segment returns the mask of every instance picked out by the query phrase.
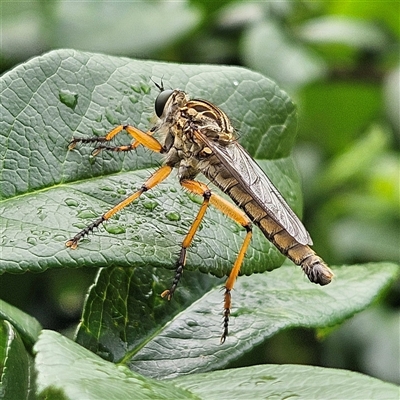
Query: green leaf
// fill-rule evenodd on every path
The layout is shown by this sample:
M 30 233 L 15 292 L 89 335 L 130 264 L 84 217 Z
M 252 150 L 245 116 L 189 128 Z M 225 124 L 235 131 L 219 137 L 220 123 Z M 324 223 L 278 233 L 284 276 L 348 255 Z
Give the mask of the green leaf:
M 18 331 L 27 346 L 31 348 L 36 341 L 41 330 L 41 326 L 37 320 L 33 317 L 27 314 L 15 307 L 11 305 L 0 299 L 0 320 L 7 320 L 13 325 L 14 329 Z
M 400 122 L 398 116 L 398 111 L 400 107 L 400 67 L 397 67 L 388 73 L 385 79 L 384 86 L 384 100 L 386 113 L 390 122 L 394 128 L 395 131 L 400 132 Z
M 68 1 L 62 0 L 44 3 L 39 0 L 33 0 L 24 4 L 18 3 L 2 2 L 2 57 L 23 60 L 49 48 L 66 48 L 85 49 L 123 55 L 138 54 L 144 57 L 164 49 L 196 28 L 200 21 L 200 12 L 186 1 L 172 2 L 151 2 L 143 0 L 137 0 L 133 2 L 103 2 L 99 3 L 83 2 L 78 2 L 73 5 Z
M 239 278 L 232 294 L 232 312 L 230 320 L 230 334 L 223 346 L 218 342 L 222 331 L 221 323 L 223 294 L 220 283 L 199 298 L 215 282 L 197 281 L 197 275 L 187 271 L 175 298 L 166 304 L 158 296 L 169 285 L 169 281 L 145 269 L 103 269 L 88 296 L 83 321 L 78 333 L 78 341 L 109 360 L 120 363 L 145 376 L 167 378 L 224 368 L 230 363 L 278 332 L 289 327 L 302 327 L 315 328 L 335 325 L 367 307 L 377 296 L 399 274 L 399 268 L 396 264 L 378 263 L 372 264 L 346 266 L 334 269 L 336 277 L 332 283 L 325 287 L 313 285 L 304 278 L 298 267 L 285 266 L 268 273 Z
M 171 380 L 170 382 L 190 391 L 202 399 L 249 399 L 284 398 L 333 400 L 342 399 L 395 399 L 399 397 L 400 393 L 399 387 L 362 374 L 343 370 L 299 365 L 264 365 L 221 371 L 210 373 L 192 375 Z
M 185 272 L 180 286 L 174 296 L 173 301 L 167 302 L 160 295 L 171 283 L 173 276 L 170 271 L 163 269 L 146 267 L 114 268 L 102 268 L 89 292 L 85 305 L 81 323 L 78 330 L 76 339 L 78 343 L 110 361 L 123 363 L 125 358 L 129 358 L 148 342 L 161 333 L 167 323 L 198 299 L 218 283 L 222 285 L 222 281 L 197 271 Z
M 358 49 L 373 51 L 383 51 L 389 44 L 389 38 L 379 26 L 374 22 L 365 21 L 358 18 L 353 18 L 338 16 L 325 16 L 313 19 L 306 22 L 299 30 L 299 35 L 302 39 L 311 42 L 309 43 L 328 44 L 333 43 L 346 45 Z
M 351 353 L 353 365 L 364 365 L 362 372 L 372 376 L 390 382 L 399 384 L 399 369 L 400 349 L 399 345 L 400 329 L 400 314 L 396 308 L 387 306 L 383 300 L 375 304 L 346 322 L 329 336 L 324 344 L 324 359 L 329 361 L 331 367 L 342 368 Z M 382 299 L 389 299 L 391 293 L 395 294 L 395 285 L 393 285 Z
M 42 398 L 59 399 L 127 399 L 176 399 L 180 398 L 193 399 L 199 398 L 185 390 L 166 382 L 161 382 L 145 378 L 121 366 L 117 366 L 103 360 L 86 349 L 54 331 L 43 330 L 35 347 L 36 355 L 36 360 L 38 396 Z
M 0 397 L 5 400 L 22 399 L 33 399 L 34 390 L 33 386 L 33 365 L 32 358 L 26 349 L 20 335 L 10 322 L 1 319 L 0 324 Z
M 89 49 L 109 53 L 126 55 L 133 54 L 140 54 L 142 58 L 152 54 L 157 50 L 161 50 L 188 33 L 197 26 L 200 21 L 200 14 L 196 8 L 189 5 L 187 1 L 171 2 L 151 2 L 143 0 L 139 0 L 132 2 L 115 3 L 111 2 L 100 3 L 78 2 L 72 7 L 68 1 L 59 1 L 55 10 L 55 19 L 58 26 L 54 28 L 57 35 L 55 44 L 60 47 L 72 47 L 78 49 Z
M 333 249 L 336 253 L 338 258 L 341 257 L 342 259 L 357 258 L 368 260 L 383 260 L 381 259 L 391 260 L 395 262 L 399 260 L 399 248 L 398 244 L 399 232 L 399 225 L 397 221 L 366 221 L 350 217 L 342 218 L 336 222 L 329 233 Z
M 242 43 L 242 58 L 246 64 L 255 70 L 259 71 L 286 86 L 296 87 L 323 77 L 326 73 L 326 67 L 322 59 L 305 47 L 300 45 L 298 41 L 282 32 L 282 27 L 276 21 L 270 20 L 265 20 L 252 25 L 245 33 Z
M 115 266 L 128 267 L 133 265 L 173 267 L 180 244 L 199 207 L 198 203 L 180 190 L 177 180 L 172 177 L 114 218 L 102 229 L 83 242 L 75 252 L 65 248 L 64 242 L 93 220 L 139 187 L 161 161 L 159 156 L 141 148 L 134 154 L 101 154 L 91 161 L 90 148 L 82 147 L 77 151 L 67 151 L 67 145 L 73 136 L 90 137 L 94 134 L 103 135 L 117 124 L 129 123 L 144 129 L 148 127 L 158 90 L 150 79 L 172 88 L 179 87 L 194 97 L 205 98 L 217 104 L 230 115 L 239 133 L 241 143 L 254 155 L 263 160 L 262 165 L 291 205 L 299 211 L 301 204 L 300 186 L 290 155 L 296 128 L 296 112 L 292 101 L 274 83 L 261 75 L 241 68 L 212 66 L 180 65 L 125 59 L 68 50 L 59 50 L 44 55 L 19 66 L 2 77 L 1 143 L 1 197 L 0 208 L 3 252 L 0 267 L 1 272 L 43 271 L 49 268 L 91 266 Z M 221 276 L 230 269 L 245 234 L 237 225 L 214 210 L 210 210 L 190 250 L 187 268 L 205 271 Z M 281 264 L 284 257 L 257 231 L 242 271 L 247 274 L 274 268 Z
M 373 125 L 362 137 L 354 141 L 351 146 L 345 151 L 339 154 L 324 170 L 317 179 L 316 186 L 319 186 L 321 191 L 326 190 L 332 190 L 348 182 L 355 181 L 358 179 L 366 179 L 366 175 L 371 175 L 371 168 L 377 161 L 379 156 L 387 149 L 390 136 L 388 131 L 377 125 Z
M 306 86 L 299 93 L 299 102 L 302 106 L 301 120 L 299 124 L 299 136 L 304 140 L 318 143 L 329 156 L 336 155 L 342 152 L 344 148 L 350 146 L 355 138 L 364 132 L 366 126 L 371 121 L 379 120 L 381 113 L 381 89 L 373 83 L 338 81 L 321 82 Z M 327 107 L 326 104 L 333 104 L 335 107 Z
M 75 343 L 53 331 L 43 331 L 35 347 L 37 353 L 36 360 L 38 389 L 37 394 L 40 398 L 57 399 L 75 399 L 79 398 L 102 399 L 106 397 L 112 399 L 133 398 L 137 399 L 192 398 L 202 399 L 229 398 L 264 398 L 272 395 L 281 397 L 294 396 L 299 398 L 332 399 L 342 398 L 351 399 L 361 399 L 366 398 L 383 399 L 396 398 L 399 388 L 394 385 L 357 373 L 335 369 L 295 365 L 266 365 L 185 376 L 164 382 L 143 377 L 123 367 L 107 362 Z

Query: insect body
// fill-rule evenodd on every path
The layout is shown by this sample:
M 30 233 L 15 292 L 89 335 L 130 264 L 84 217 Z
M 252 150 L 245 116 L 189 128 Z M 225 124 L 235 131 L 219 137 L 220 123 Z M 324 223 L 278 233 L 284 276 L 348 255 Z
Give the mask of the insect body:
M 89 225 L 65 244 L 75 250 L 80 239 L 107 220 L 120 210 L 165 179 L 173 169 L 177 167 L 180 184 L 190 191 L 203 197 L 203 202 L 194 221 L 182 243 L 175 274 L 171 287 L 162 293 L 163 297 L 171 298 L 182 275 L 186 260 L 186 253 L 203 218 L 207 208 L 211 204 L 245 228 L 247 234 L 225 285 L 224 300 L 224 329 L 220 342 L 224 342 L 228 334 L 228 328 L 231 305 L 231 293 L 252 236 L 252 223 L 256 224 L 267 238 L 286 256 L 301 267 L 311 282 L 326 286 L 334 275 L 324 262 L 309 246 L 312 242 L 308 232 L 278 191 L 261 169 L 246 151 L 236 140 L 233 127 L 225 113 L 210 102 L 203 100 L 191 100 L 182 90 L 164 90 L 160 87 L 161 91 L 155 102 L 155 110 L 159 120 L 150 131 L 144 132 L 130 125 L 120 125 L 103 137 L 87 138 L 73 138 L 68 147 L 73 150 L 77 143 L 97 143 L 92 154 L 97 155 L 101 150 L 118 151 L 129 151 L 141 144 L 151 150 L 164 154 L 165 158 L 163 165 L 143 184 L 141 188 Z M 135 139 L 130 145 L 113 147 L 106 144 L 123 129 Z M 200 172 L 231 198 L 237 206 L 211 191 L 207 185 L 194 179 Z M 153 137 L 154 132 L 164 137 L 161 143 Z

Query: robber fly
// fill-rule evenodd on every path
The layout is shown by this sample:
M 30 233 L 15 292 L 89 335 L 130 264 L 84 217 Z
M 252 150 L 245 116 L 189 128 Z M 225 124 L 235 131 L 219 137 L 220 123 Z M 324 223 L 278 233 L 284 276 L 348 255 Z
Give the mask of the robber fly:
M 286 256 L 301 267 L 311 282 L 326 285 L 332 280 L 333 273 L 320 257 L 309 247 L 312 241 L 306 229 L 279 192 L 257 164 L 242 146 L 237 142 L 233 128 L 227 116 L 220 108 L 205 100 L 190 99 L 186 93 L 180 90 L 165 90 L 162 86 L 156 85 L 161 90 L 155 101 L 155 112 L 159 121 L 146 133 L 131 125 L 119 125 L 103 137 L 85 138 L 73 138 L 69 145 L 69 149 L 73 149 L 78 143 L 95 143 L 94 156 L 103 150 L 116 151 L 130 151 L 141 145 L 164 155 L 163 165 L 151 175 L 141 188 L 101 216 L 67 242 L 66 246 L 75 249 L 81 239 L 144 193 L 166 179 L 173 169 L 177 169 L 180 184 L 189 191 L 203 197 L 203 201 L 196 217 L 182 243 L 174 277 L 170 289 L 164 291 L 161 296 L 171 299 L 181 278 L 186 261 L 187 248 L 189 247 L 209 205 L 212 205 L 245 228 L 246 234 L 241 248 L 224 287 L 224 325 L 220 342 L 224 342 L 228 334 L 228 328 L 231 306 L 231 293 L 252 236 L 252 224 L 257 225 L 266 237 Z M 194 179 L 200 172 L 232 199 L 236 206 L 214 192 L 205 184 Z M 124 146 L 109 146 L 107 143 L 123 130 L 133 137 L 132 144 Z M 162 137 L 161 142 L 154 138 L 154 133 Z

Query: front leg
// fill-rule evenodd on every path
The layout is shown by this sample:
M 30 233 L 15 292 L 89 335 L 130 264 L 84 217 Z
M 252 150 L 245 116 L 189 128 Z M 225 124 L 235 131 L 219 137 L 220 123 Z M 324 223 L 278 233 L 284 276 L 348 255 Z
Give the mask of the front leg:
M 164 147 L 156 139 L 152 137 L 153 131 L 144 132 L 134 126 L 128 125 L 119 125 L 113 129 L 106 135 L 102 137 L 80 138 L 73 138 L 68 145 L 69 150 L 73 150 L 78 143 L 88 144 L 89 143 L 99 143 L 110 142 L 115 136 L 124 131 L 133 137 L 134 141 L 130 145 L 120 146 L 99 145 L 93 150 L 92 155 L 95 156 L 102 150 L 117 151 L 130 151 L 141 145 L 146 147 L 155 152 L 164 153 Z
M 72 249 L 76 249 L 80 240 L 91 232 L 118 212 L 127 206 L 139 197 L 145 192 L 149 190 L 157 185 L 167 178 L 172 170 L 172 166 L 164 165 L 152 174 L 148 180 L 142 185 L 140 189 L 119 203 L 96 220 L 90 224 L 77 234 L 71 239 L 66 242 L 66 246 Z

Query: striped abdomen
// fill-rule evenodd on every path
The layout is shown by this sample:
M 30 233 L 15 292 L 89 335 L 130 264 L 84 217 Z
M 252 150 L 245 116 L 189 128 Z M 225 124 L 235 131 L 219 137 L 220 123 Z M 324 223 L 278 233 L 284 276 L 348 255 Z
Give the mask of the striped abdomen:
M 296 264 L 300 266 L 308 277 L 310 281 L 322 285 L 329 284 L 334 274 L 320 257 L 306 244 L 301 244 L 284 229 L 253 196 L 250 195 L 248 190 L 243 186 L 215 156 L 211 156 L 207 162 L 203 164 L 202 173 L 232 199 L 262 231 L 266 238 L 274 244 L 282 254 L 286 256 Z

